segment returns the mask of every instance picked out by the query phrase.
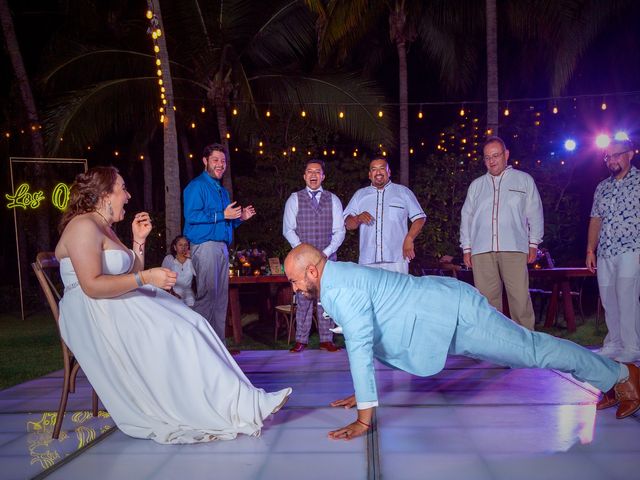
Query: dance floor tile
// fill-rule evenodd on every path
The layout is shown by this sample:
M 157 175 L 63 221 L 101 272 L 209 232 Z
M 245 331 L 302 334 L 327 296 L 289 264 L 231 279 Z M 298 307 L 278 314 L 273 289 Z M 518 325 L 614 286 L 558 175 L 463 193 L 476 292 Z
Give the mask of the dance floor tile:
M 457 479 L 490 480 L 494 479 L 481 457 L 477 455 L 463 452 L 449 453 L 439 451 L 435 453 L 427 452 L 417 453 L 381 452 L 380 477 L 401 480 L 448 479 Z M 515 476 L 512 480 L 520 477 Z
M 442 478 L 484 480 L 489 479 L 637 479 L 640 466 L 640 412 L 625 420 L 616 420 L 614 408 L 596 413 L 597 389 L 558 372 L 528 369 L 514 370 L 462 357 L 449 357 L 444 370 L 430 378 L 416 377 L 375 363 L 380 405 L 376 412 L 377 430 L 348 442 L 329 440 L 328 431 L 347 425 L 356 418 L 356 409 L 330 408 L 328 403 L 354 393 L 346 352 L 332 354 L 310 349 L 297 356 L 285 351 L 246 351 L 235 358 L 254 384 L 269 391 L 291 386 L 294 394 L 280 413 L 266 420 L 260 437 L 239 436 L 236 440 L 189 445 L 161 445 L 149 440 L 132 439 L 113 427 L 111 418 L 94 419 L 86 409 L 91 405 L 91 390 L 85 378 L 79 374 L 77 392 L 71 395 L 60 441 L 50 440 L 51 416 L 57 407 L 62 380 L 60 371 L 0 392 L 0 477 L 4 480 L 31 478 L 55 463 L 60 467 L 47 477 L 55 479 L 89 478 L 93 480 L 114 479 L 256 479 L 293 478 L 332 480 L 374 478 L 407 479 Z

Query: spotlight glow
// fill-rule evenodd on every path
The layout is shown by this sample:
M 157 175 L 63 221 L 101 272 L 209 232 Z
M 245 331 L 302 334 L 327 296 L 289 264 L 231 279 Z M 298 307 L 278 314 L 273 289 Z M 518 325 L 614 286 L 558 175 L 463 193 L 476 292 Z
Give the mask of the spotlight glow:
M 571 139 L 567 139 L 566 141 L 565 139 L 564 146 L 565 150 L 569 151 L 573 151 L 575 150 L 577 145 L 575 140 Z
M 614 138 L 616 140 L 621 141 L 625 141 L 629 140 L 629 137 L 627 133 L 623 131 L 619 131 L 615 133 Z
M 596 146 L 602 149 L 607 148 L 611 141 L 609 135 L 603 133 L 596 136 L 595 142 Z

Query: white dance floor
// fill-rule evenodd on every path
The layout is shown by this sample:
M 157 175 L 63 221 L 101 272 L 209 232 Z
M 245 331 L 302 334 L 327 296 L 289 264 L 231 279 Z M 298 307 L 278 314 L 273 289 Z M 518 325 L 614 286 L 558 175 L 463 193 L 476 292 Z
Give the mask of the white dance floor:
M 286 407 L 267 423 L 259 438 L 241 437 L 233 441 L 191 445 L 167 446 L 127 437 L 116 428 L 107 413 L 93 419 L 90 413 L 90 391 L 84 378 L 79 379 L 78 392 L 71 395 L 60 440 L 51 440 L 51 418 L 57 408 L 61 386 L 61 371 L 0 392 L 0 479 L 169 479 L 301 479 L 305 480 L 378 479 L 533 479 L 628 480 L 640 478 L 640 412 L 624 420 L 615 419 L 615 408 L 596 413 L 597 391 L 559 372 L 536 370 L 512 370 L 459 357 L 451 357 L 442 373 L 430 378 L 413 377 L 378 364 L 377 374 L 381 405 L 377 410 L 374 430 L 367 436 L 347 442 L 327 439 L 327 432 L 353 421 L 355 412 L 328 407 L 330 401 L 353 393 L 346 352 L 306 351 L 299 355 L 283 351 L 245 351 L 235 358 L 254 384 L 270 391 L 291 385 L 294 391 Z

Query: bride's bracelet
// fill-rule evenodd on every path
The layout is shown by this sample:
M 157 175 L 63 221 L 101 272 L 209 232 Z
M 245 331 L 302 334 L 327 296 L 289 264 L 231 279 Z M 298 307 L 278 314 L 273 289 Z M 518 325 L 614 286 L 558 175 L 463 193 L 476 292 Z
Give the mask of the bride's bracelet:
M 134 278 L 138 287 L 143 287 L 144 284 L 142 279 L 141 278 L 141 273 L 139 272 L 135 272 L 134 274 Z
M 139 255 L 144 255 L 144 248 L 145 242 L 143 242 L 141 243 L 134 240 L 133 241 L 134 245 L 138 245 L 139 246 L 138 251 Z

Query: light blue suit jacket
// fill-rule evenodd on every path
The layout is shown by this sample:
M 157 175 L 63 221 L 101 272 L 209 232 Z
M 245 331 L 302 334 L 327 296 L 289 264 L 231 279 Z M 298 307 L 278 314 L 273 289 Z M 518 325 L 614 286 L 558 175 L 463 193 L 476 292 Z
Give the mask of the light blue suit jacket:
M 462 284 L 453 278 L 441 277 L 417 277 L 349 263 L 327 261 L 321 279 L 320 299 L 324 309 L 343 330 L 357 402 L 369 402 L 378 401 L 373 361 L 374 357 L 386 365 L 420 376 L 428 376 L 439 372 L 444 366 L 448 350 L 457 325 Z

